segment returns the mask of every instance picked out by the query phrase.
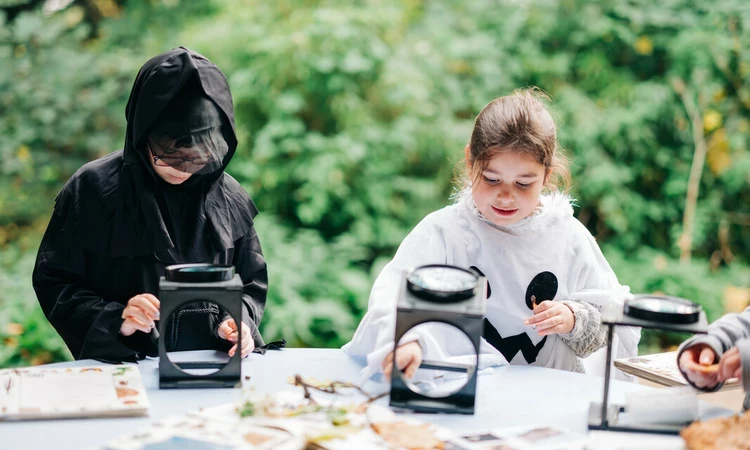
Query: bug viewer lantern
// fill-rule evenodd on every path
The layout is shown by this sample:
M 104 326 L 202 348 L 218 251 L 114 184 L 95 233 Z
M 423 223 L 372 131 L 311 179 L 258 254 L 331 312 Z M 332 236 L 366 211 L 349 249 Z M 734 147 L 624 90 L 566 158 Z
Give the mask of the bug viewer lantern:
M 234 267 L 208 264 L 181 264 L 166 267 L 165 277 L 160 278 L 159 287 L 160 309 L 162 319 L 159 323 L 159 388 L 233 388 L 241 382 L 241 352 L 237 350 L 228 362 L 219 360 L 187 361 L 174 356 L 174 351 L 191 350 L 206 350 L 192 346 L 191 336 L 210 334 L 214 332 L 214 323 L 205 319 L 210 316 L 220 320 L 229 316 L 239 325 L 242 321 L 242 300 L 243 284 L 239 275 L 235 273 Z M 237 333 L 237 349 L 242 348 L 241 333 Z
M 666 434 L 678 434 L 687 423 L 629 423 L 621 419 L 621 414 L 629 412 L 626 404 L 609 404 L 609 393 L 613 343 L 615 326 L 623 325 L 677 332 L 695 333 L 707 333 L 707 318 L 700 304 L 685 299 L 661 295 L 636 295 L 624 301 L 623 309 L 602 317 L 602 323 L 607 326 L 606 362 L 603 397 L 602 402 L 592 402 L 589 411 L 589 429 L 596 430 Z
M 474 414 L 479 349 L 486 307 L 486 281 L 483 277 L 470 270 L 448 265 L 426 265 L 404 272 L 398 296 L 396 320 L 394 362 L 397 358 L 399 346 L 415 340 L 422 348 L 423 359 L 413 378 L 407 378 L 394 363 L 391 376 L 390 406 L 420 412 L 433 412 Z

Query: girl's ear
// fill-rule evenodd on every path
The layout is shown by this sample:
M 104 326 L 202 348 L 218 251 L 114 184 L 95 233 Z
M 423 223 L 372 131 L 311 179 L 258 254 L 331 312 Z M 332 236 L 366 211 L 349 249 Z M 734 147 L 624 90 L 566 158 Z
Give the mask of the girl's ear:
M 552 170 L 548 168 L 546 170 L 545 168 L 545 173 L 543 186 L 548 186 L 549 181 L 552 174 Z

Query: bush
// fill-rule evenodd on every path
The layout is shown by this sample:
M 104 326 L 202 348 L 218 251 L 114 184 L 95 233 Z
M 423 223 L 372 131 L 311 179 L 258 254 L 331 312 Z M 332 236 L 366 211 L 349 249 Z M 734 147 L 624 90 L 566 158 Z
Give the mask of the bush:
M 710 323 L 725 314 L 726 288 L 733 286 L 745 286 L 750 277 L 750 267 L 737 265 L 718 271 L 712 271 L 706 261 L 697 261 L 686 264 L 674 259 L 667 258 L 663 253 L 648 249 L 643 249 L 633 254 L 628 254 L 609 246 L 605 251 L 605 255 L 617 274 L 621 283 L 630 286 L 632 294 L 665 294 L 685 298 L 701 304 Z M 670 333 L 644 329 L 639 347 L 641 354 L 652 353 L 678 346 L 688 336 L 683 333 Z
M 41 237 L 38 233 L 26 234 L 21 241 L 5 247 L 0 260 L 0 312 L 0 340 L 3 344 L 0 348 L 0 367 L 12 367 L 43 364 L 73 359 L 61 338 L 48 322 L 36 300 L 35 294 L 31 285 L 30 275 L 34 266 L 36 248 Z

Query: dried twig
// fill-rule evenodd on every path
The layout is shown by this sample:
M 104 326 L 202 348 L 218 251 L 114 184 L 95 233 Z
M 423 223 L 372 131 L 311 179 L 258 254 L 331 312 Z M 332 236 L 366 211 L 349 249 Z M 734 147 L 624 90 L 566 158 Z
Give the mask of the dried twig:
M 332 381 L 326 384 L 318 386 L 306 382 L 303 377 L 298 374 L 295 376 L 293 385 L 298 386 L 303 388 L 305 398 L 309 400 L 311 403 L 316 404 L 310 393 L 310 389 L 311 389 L 330 394 L 336 394 L 340 393 L 337 389 L 354 389 L 358 391 L 368 399 L 359 405 L 359 407 L 363 407 L 389 394 L 388 392 L 384 392 L 375 396 L 370 395 L 359 386 L 350 382 Z

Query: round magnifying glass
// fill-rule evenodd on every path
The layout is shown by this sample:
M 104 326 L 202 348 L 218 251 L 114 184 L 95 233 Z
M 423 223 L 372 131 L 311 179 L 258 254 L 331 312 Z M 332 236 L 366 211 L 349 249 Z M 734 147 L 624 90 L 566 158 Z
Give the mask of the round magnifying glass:
M 472 378 L 477 368 L 478 357 L 475 347 L 468 335 L 461 329 L 448 323 L 431 321 L 421 323 L 410 329 L 407 335 L 401 338 L 395 350 L 397 356 L 402 346 L 410 342 L 408 334 L 417 335 L 430 335 L 429 341 L 432 348 L 429 355 L 423 354 L 425 358 L 414 372 L 412 377 L 407 377 L 400 368 L 398 372 L 406 386 L 412 391 L 423 396 L 435 398 L 444 398 L 459 392 Z
M 165 277 L 166 281 L 178 282 L 197 283 L 214 282 L 229 281 L 234 277 L 235 271 L 233 266 L 223 265 L 205 264 L 201 263 L 199 264 L 185 264 L 171 265 L 166 268 Z
M 645 320 L 679 324 L 689 324 L 696 323 L 700 320 L 700 316 L 702 309 L 701 305 L 692 301 L 677 297 L 658 295 L 638 295 L 633 298 L 625 300 L 623 313 L 631 317 Z
M 218 293 L 228 292 L 219 283 L 230 281 L 234 278 L 235 270 L 233 266 L 208 264 L 200 264 L 181 264 L 167 266 L 165 270 L 165 281 L 181 284 L 175 289 L 171 289 L 169 298 L 162 305 L 178 303 L 169 314 L 162 318 L 163 326 L 159 329 L 164 331 L 160 337 L 164 341 L 167 357 L 172 364 L 183 373 L 196 376 L 210 376 L 225 367 L 229 363 L 225 359 L 225 353 L 233 344 L 216 336 L 217 328 L 220 322 L 231 315 L 221 304 L 211 299 Z M 205 291 L 214 291 L 207 297 L 203 297 L 203 291 L 193 291 L 192 284 L 199 286 Z
M 407 277 L 407 288 L 411 293 L 420 298 L 431 301 L 445 303 L 455 302 L 467 299 L 473 296 L 475 288 L 479 280 L 479 276 L 470 270 L 448 265 L 426 265 L 414 269 Z

